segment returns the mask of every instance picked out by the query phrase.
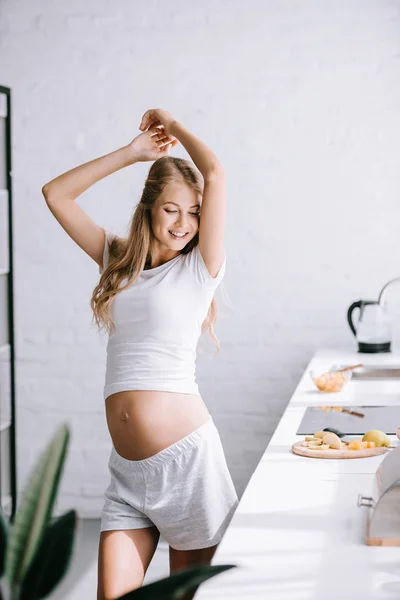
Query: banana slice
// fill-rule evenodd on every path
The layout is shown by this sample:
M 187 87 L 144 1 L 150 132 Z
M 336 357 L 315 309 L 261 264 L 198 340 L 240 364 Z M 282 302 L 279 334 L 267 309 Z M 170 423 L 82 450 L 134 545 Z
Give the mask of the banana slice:
M 318 446 L 322 445 L 322 441 L 323 440 L 319 439 L 315 441 L 311 441 L 307 442 L 307 446 L 309 447 Z
M 329 450 L 330 448 L 329 444 L 323 444 L 319 445 L 315 445 L 309 446 L 307 447 L 311 450 L 319 451 L 320 450 Z

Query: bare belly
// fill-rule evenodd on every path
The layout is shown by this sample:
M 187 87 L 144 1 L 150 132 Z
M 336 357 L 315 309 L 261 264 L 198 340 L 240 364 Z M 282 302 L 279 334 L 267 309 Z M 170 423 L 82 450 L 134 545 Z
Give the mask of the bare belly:
M 169 446 L 196 429 L 206 422 L 210 414 L 200 395 L 148 390 L 134 390 L 118 392 L 109 396 L 105 400 L 106 417 L 109 430 L 116 452 L 128 460 L 141 460 L 149 457 Z

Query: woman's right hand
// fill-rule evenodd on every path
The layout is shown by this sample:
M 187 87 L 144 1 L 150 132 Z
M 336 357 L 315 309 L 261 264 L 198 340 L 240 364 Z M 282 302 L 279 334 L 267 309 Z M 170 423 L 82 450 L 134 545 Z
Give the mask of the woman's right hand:
M 141 133 L 128 144 L 128 148 L 133 162 L 150 161 L 155 160 L 168 154 L 171 148 L 172 148 L 180 142 L 175 137 L 167 135 L 162 127 L 154 125 L 148 129 L 148 131 Z

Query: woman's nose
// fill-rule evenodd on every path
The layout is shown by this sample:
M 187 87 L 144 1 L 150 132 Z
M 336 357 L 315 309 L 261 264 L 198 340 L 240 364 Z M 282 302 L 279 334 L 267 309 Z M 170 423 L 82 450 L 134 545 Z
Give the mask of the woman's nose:
M 187 221 L 188 221 L 186 217 L 182 216 L 181 217 L 177 219 L 177 226 L 181 228 L 183 228 L 187 226 Z

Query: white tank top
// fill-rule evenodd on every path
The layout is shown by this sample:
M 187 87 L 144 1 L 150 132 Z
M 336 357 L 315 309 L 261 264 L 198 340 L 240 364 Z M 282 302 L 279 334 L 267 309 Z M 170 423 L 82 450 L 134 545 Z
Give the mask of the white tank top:
M 115 333 L 108 336 L 106 373 L 103 399 L 116 392 L 127 390 L 156 390 L 195 394 L 200 394 L 196 378 L 196 350 L 201 331 L 201 326 L 206 316 L 214 294 L 224 275 L 226 267 L 226 256 L 218 274 L 214 279 L 210 274 L 197 246 L 186 255 L 181 254 L 161 265 L 143 271 L 135 283 L 115 296 L 110 307 L 110 314 L 115 324 Z M 114 235 L 106 229 L 106 240 L 103 257 L 103 269 L 108 265 L 109 247 Z

